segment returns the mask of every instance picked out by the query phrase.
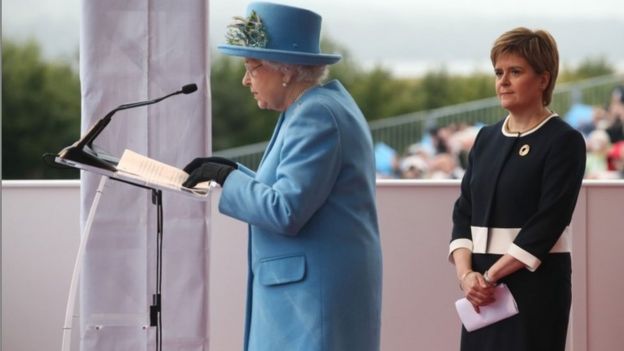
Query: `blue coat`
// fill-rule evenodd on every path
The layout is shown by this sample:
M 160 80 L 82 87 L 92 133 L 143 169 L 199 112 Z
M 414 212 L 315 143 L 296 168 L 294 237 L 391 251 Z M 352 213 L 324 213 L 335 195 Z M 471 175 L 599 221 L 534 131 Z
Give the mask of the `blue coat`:
M 219 204 L 219 212 L 249 223 L 249 272 L 245 343 L 245 350 L 332 351 L 348 350 L 371 351 L 379 349 L 382 272 L 382 262 L 375 201 L 375 174 L 372 141 L 366 121 L 353 99 L 339 82 L 333 81 L 308 91 L 281 115 L 256 174 L 242 166 L 230 174 L 224 184 Z

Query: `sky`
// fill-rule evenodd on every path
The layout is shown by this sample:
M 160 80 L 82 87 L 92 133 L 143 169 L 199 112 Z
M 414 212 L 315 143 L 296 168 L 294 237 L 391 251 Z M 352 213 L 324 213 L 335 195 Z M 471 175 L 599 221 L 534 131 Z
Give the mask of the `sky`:
M 551 32 L 557 41 L 563 66 L 574 66 L 584 59 L 603 57 L 620 71 L 624 73 L 624 6 L 621 0 L 527 0 L 520 1 L 464 0 L 282 0 L 281 3 L 308 8 L 323 15 L 323 33 L 347 48 L 354 59 L 366 67 L 381 65 L 402 76 L 416 76 L 430 69 L 445 68 L 451 72 L 470 73 L 475 70 L 486 71 L 491 69 L 488 59 L 490 47 L 498 35 L 517 26 L 546 29 Z M 20 40 L 33 37 L 42 43 L 45 55 L 49 57 L 74 57 L 78 50 L 80 19 L 80 0 L 3 0 L 2 5 L 2 36 Z M 226 27 L 232 16 L 244 14 L 248 1 L 238 0 L 210 0 L 210 32 L 211 47 L 222 42 Z

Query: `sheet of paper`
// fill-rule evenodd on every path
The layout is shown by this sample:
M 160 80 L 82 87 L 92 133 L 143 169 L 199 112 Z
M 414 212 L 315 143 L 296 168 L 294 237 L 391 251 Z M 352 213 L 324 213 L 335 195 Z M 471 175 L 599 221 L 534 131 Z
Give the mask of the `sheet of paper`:
M 518 309 L 512 294 L 505 284 L 499 284 L 495 289 L 495 297 L 496 301 L 489 305 L 480 307 L 480 313 L 477 313 L 470 302 L 465 298 L 460 299 L 455 302 L 456 309 L 461 320 L 464 326 L 469 332 L 489 325 L 512 316 L 518 313 Z
M 161 162 L 154 160 L 130 150 L 125 150 L 116 169 L 132 174 L 140 176 L 148 182 L 158 184 L 163 184 L 180 187 L 184 181 L 189 176 L 184 171 Z

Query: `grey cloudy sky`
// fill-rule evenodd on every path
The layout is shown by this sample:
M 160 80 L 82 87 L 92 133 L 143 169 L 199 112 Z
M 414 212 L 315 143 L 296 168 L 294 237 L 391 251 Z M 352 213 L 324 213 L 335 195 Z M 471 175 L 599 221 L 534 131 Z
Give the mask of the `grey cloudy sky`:
M 477 69 L 489 69 L 487 59 L 490 46 L 495 38 L 503 32 L 517 26 L 548 29 L 558 41 L 563 64 L 572 65 L 587 57 L 603 57 L 624 72 L 624 7 L 621 0 L 498 0 L 427 0 L 284 0 L 279 2 L 312 9 L 323 16 L 324 33 L 347 47 L 356 60 L 366 65 L 382 64 L 400 74 L 418 74 L 427 69 L 445 67 L 450 70 L 468 72 Z M 79 34 L 80 0 L 3 0 L 2 4 L 3 36 L 20 39 L 34 37 L 41 41 L 47 56 L 71 56 L 77 52 Z M 215 44 L 221 42 L 225 28 L 233 15 L 242 15 L 249 1 L 237 0 L 210 0 L 211 41 Z

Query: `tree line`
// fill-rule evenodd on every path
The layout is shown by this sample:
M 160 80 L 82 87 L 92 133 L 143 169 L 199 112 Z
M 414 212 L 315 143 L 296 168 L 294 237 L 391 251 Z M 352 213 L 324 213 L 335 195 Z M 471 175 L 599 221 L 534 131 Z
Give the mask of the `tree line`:
M 66 60 L 45 60 L 38 45 L 35 41 L 17 42 L 4 38 L 2 57 L 2 179 L 47 179 L 78 178 L 78 172 L 49 168 L 42 162 L 41 155 L 46 152 L 55 152 L 77 140 L 80 132 L 80 88 L 79 77 L 74 64 Z M 324 40 L 322 46 L 324 52 L 340 52 L 344 57 L 339 63 L 330 67 L 329 79 L 339 79 L 351 93 L 369 121 L 425 110 L 493 96 L 494 92 L 494 75 L 489 73 L 477 72 L 468 75 L 452 74 L 443 68 L 433 70 L 417 78 L 394 77 L 389 68 L 380 65 L 365 70 L 352 56 L 347 49 L 330 40 Z M 244 69 L 241 59 L 214 54 L 211 66 L 213 150 L 219 150 L 268 140 L 278 116 L 278 112 L 259 110 L 248 88 L 241 85 Z M 614 73 L 613 66 L 602 58 L 589 58 L 574 69 L 563 67 L 558 82 L 572 81 Z

